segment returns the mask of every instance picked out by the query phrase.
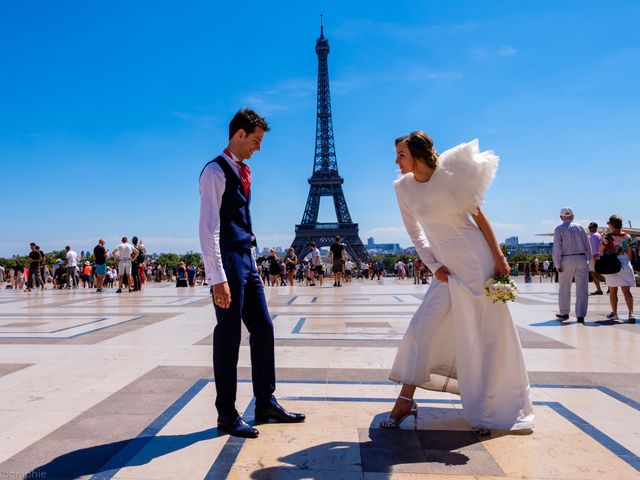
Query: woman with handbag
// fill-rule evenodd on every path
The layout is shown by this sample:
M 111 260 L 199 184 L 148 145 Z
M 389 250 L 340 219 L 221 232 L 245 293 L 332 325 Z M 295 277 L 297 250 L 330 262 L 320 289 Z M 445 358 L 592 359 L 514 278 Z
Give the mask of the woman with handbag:
M 618 320 L 617 308 L 618 298 L 618 286 L 622 290 L 629 313 L 628 322 L 632 324 L 636 322 L 633 312 L 633 297 L 630 291 L 630 287 L 635 286 L 635 281 L 633 269 L 631 263 L 632 254 L 631 247 L 631 237 L 628 233 L 621 230 L 623 221 L 620 215 L 614 214 L 609 219 L 608 223 L 610 230 L 605 236 L 601 248 L 602 255 L 611 254 L 616 255 L 621 267 L 618 273 L 604 274 L 605 279 L 610 292 L 609 294 L 612 311 L 606 317 L 611 320 Z

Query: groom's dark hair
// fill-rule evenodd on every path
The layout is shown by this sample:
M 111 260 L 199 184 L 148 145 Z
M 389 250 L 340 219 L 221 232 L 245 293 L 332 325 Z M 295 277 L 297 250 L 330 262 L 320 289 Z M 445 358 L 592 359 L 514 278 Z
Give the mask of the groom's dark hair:
M 248 134 L 253 133 L 257 127 L 261 128 L 267 133 L 270 129 L 265 119 L 252 110 L 245 107 L 237 112 L 232 119 L 229 125 L 229 140 L 233 137 L 238 130 L 242 129 Z

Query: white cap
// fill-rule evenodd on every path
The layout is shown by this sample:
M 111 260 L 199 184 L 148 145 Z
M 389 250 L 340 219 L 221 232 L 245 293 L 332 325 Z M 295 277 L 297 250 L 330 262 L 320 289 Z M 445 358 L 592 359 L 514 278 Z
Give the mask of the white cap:
M 565 207 L 566 208 L 561 208 L 560 215 L 562 217 L 573 217 L 574 215 L 574 214 L 571 208 Z

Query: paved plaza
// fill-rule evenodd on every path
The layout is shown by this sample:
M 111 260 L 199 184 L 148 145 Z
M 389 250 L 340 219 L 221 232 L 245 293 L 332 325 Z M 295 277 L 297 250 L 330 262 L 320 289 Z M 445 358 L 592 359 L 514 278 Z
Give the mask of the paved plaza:
M 605 320 L 610 309 L 607 296 L 591 297 L 586 325 L 556 321 L 557 284 L 546 282 L 521 285 L 521 297 L 510 306 L 521 339 L 532 386 L 536 423 L 533 434 L 519 435 L 496 431 L 487 437 L 477 437 L 463 419 L 458 396 L 418 390 L 418 425 L 409 418 L 398 431 L 378 429 L 378 422 L 389 413 L 399 389 L 386 379 L 397 345 L 427 287 L 389 278 L 378 281 L 358 280 L 344 286 L 266 288 L 276 331 L 277 395 L 287 409 L 307 413 L 307 423 L 259 425 L 259 439 L 235 439 L 217 432 L 211 365 L 213 314 L 207 287 L 177 288 L 169 284 L 149 284 L 141 293 L 98 293 L 84 289 L 25 293 L 8 290 L 0 291 L 0 479 L 226 479 L 346 480 L 417 479 L 469 480 L 474 479 L 640 479 L 640 326 Z M 238 407 L 253 424 L 249 347 L 246 330 L 240 354 Z M 621 300 L 620 313 L 627 313 Z

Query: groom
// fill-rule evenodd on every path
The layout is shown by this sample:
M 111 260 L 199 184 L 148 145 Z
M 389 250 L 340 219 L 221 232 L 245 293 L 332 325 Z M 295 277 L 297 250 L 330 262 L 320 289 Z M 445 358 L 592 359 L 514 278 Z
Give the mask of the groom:
M 229 125 L 229 142 L 222 154 L 206 164 L 201 173 L 199 183 L 201 197 L 199 234 L 207 281 L 211 288 L 217 322 L 213 337 L 213 363 L 217 397 L 218 429 L 235 436 L 254 438 L 260 433 L 244 421 L 236 409 L 237 367 L 241 336 L 241 320 L 250 332 L 250 345 L 253 392 L 256 399 L 255 418 L 257 422 L 275 421 L 289 423 L 303 422 L 306 417 L 302 414 L 288 412 L 278 403 L 273 395 L 275 388 L 274 336 L 272 323 L 267 307 L 262 283 L 256 267 L 254 251 L 255 239 L 253 234 L 249 209 L 251 178 L 251 170 L 244 162 L 260 149 L 262 138 L 269 128 L 265 120 L 252 110 L 242 109 L 236 113 Z

